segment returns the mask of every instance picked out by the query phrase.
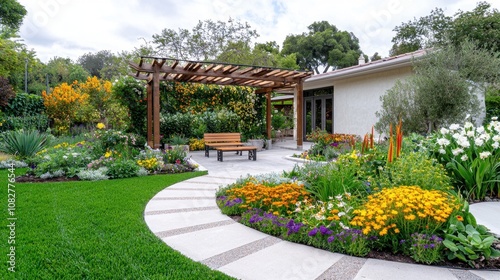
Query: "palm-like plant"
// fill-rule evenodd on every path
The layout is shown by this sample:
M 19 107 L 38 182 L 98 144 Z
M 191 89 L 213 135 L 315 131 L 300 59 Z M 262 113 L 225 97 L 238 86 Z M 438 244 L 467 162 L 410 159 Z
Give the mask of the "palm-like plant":
M 48 138 L 46 133 L 41 133 L 36 130 L 22 131 L 24 130 L 18 130 L 16 131 L 8 131 L 4 132 L 2 136 L 3 140 L 0 144 L 0 151 L 9 154 L 13 155 L 20 159 L 25 159 L 33 156 L 47 145 Z

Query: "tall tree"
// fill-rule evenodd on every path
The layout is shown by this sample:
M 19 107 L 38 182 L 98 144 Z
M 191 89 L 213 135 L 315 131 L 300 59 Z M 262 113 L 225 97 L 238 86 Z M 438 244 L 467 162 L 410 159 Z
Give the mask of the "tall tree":
M 12 31 L 16 32 L 20 27 L 25 16 L 27 12 L 23 5 L 19 4 L 17 0 L 2 0 L 0 7 L 0 30 L 2 34 L 0 37 L 6 37 L 5 34 L 12 34 Z
M 190 31 L 186 29 L 180 29 L 176 31 L 172 29 L 163 29 L 161 33 L 153 35 L 153 40 L 152 42 L 156 49 L 157 55 L 182 59 L 205 60 L 212 60 L 219 56 L 223 50 L 227 48 L 230 43 L 242 42 L 250 45 L 251 40 L 258 37 L 257 31 L 251 29 L 250 24 L 229 19 L 227 23 L 222 21 L 215 22 L 211 20 L 199 21 L 197 25 Z
M 458 46 L 449 44 L 430 51 L 424 56 L 414 62 L 415 74 L 403 82 L 398 83 L 381 98 L 383 108 L 377 114 L 379 121 L 376 126 L 378 131 L 387 131 L 389 123 L 396 123 L 401 116 L 408 132 L 429 133 L 444 125 L 448 125 L 463 119 L 467 113 L 474 114 L 479 113 L 477 94 L 484 94 L 487 87 L 500 86 L 500 54 L 476 47 L 473 43 L 466 41 Z
M 51 82 L 55 84 L 59 84 L 65 82 L 69 85 L 75 81 L 84 82 L 90 75 L 81 65 L 75 64 L 68 58 L 55 57 L 48 61 L 47 68 L 47 73 L 49 73 L 50 78 Z
M 466 40 L 473 41 L 478 47 L 496 51 L 500 50 L 500 18 L 499 10 L 491 8 L 491 5 L 485 2 L 479 2 L 474 10 L 467 12 L 459 11 L 453 17 L 445 16 L 443 10 L 439 8 L 431 11 L 430 15 L 404 23 L 394 29 L 396 33 L 392 40 L 394 44 L 390 52 L 391 55 L 396 55 L 445 44 L 451 43 L 457 46 Z
M 353 33 L 339 30 L 336 26 L 325 21 L 315 22 L 308 27 L 309 32 L 296 35 L 291 35 L 287 36 L 283 44 L 283 48 L 282 53 L 285 55 L 296 54 L 297 58 L 297 64 L 302 68 L 309 69 L 318 74 L 322 71 L 324 73 L 331 69 L 330 68 L 334 69 L 346 67 L 354 65 L 358 63 L 358 59 L 361 53 L 359 46 L 359 41 Z
M 374 55 L 370 57 L 370 61 L 375 61 L 380 60 L 383 58 L 378 54 L 380 53 L 376 52 L 373 54 Z
M 479 47 L 489 49 L 495 51 L 500 51 L 500 12 L 496 9 L 491 8 L 491 5 L 485 2 L 479 2 L 474 10 L 467 12 L 459 11 L 455 16 L 450 34 L 450 39 L 453 44 L 458 45 L 462 42 L 467 39 L 476 43 Z
M 446 39 L 446 34 L 451 27 L 452 21 L 451 17 L 444 15 L 443 9 L 436 8 L 431 11 L 430 15 L 422 17 L 419 19 L 414 18 L 414 20 L 406 23 L 403 23 L 399 26 L 395 27 L 396 36 L 391 40 L 394 44 L 390 51 L 390 55 L 397 55 L 410 52 L 444 43 Z
M 86 70 L 90 73 L 91 76 L 96 76 L 97 78 L 101 78 L 109 80 L 118 72 L 113 70 L 113 66 L 116 58 L 111 51 L 107 50 L 102 50 L 96 53 L 87 53 L 83 55 L 78 58 L 78 64 L 82 66 Z
M 246 42 L 238 41 L 240 42 L 229 43 L 225 50 L 215 59 L 219 62 L 222 62 L 238 64 L 253 65 L 275 67 L 293 69 L 298 69 L 298 65 L 295 63 L 296 59 L 295 55 L 282 55 L 279 50 L 279 47 L 275 41 L 255 44 L 252 49 Z

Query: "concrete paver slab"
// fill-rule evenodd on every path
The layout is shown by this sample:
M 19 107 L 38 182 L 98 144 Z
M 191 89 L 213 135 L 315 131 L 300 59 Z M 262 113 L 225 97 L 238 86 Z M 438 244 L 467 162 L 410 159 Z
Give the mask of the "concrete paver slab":
M 354 279 L 357 280 L 382 279 L 387 280 L 399 280 L 403 279 L 408 280 L 455 280 L 457 279 L 448 269 L 436 267 L 403 263 L 373 259 L 368 259 L 363 266 Z
M 147 224 L 152 232 L 157 233 L 163 231 L 172 230 L 192 226 L 215 222 L 223 221 L 232 220 L 232 219 L 220 213 L 220 210 L 216 210 L 185 212 L 156 215 L 146 215 L 145 220 Z
M 477 223 L 484 225 L 493 233 L 500 236 L 500 219 L 498 215 L 500 214 L 500 202 L 481 202 L 477 203 L 471 204 L 469 208 L 471 213 L 475 216 Z
M 307 246 L 284 241 L 274 245 L 221 267 L 218 270 L 240 279 L 272 279 L 276 280 L 281 279 L 285 279 L 289 280 L 294 279 L 300 280 L 309 279 L 314 279 L 320 275 L 334 263 L 343 257 L 342 255 L 333 253 Z
M 182 252 L 183 254 L 196 261 L 203 260 L 216 255 L 244 245 L 260 239 L 266 238 L 268 235 L 255 230 L 249 230 L 243 225 L 237 223 L 198 231 L 164 238 L 162 240 L 171 247 Z
M 145 209 L 145 213 L 153 211 L 165 210 L 184 209 L 194 208 L 205 207 L 217 206 L 215 199 L 194 199 L 190 200 L 152 200 L 148 202 Z

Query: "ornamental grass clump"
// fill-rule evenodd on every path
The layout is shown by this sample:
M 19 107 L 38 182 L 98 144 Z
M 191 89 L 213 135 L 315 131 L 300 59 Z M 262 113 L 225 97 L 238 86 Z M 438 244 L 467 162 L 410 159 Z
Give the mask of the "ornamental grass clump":
M 458 209 L 459 204 L 456 198 L 442 191 L 436 190 L 424 190 L 417 186 L 403 186 L 394 188 L 385 189 L 375 194 L 368 196 L 367 202 L 360 208 L 353 211 L 354 217 L 351 221 L 351 226 L 360 227 L 365 235 L 376 235 L 379 237 L 382 247 L 393 246 L 393 250 L 398 251 L 399 240 L 408 240 L 413 233 L 417 232 L 431 234 L 443 227 L 452 213 Z

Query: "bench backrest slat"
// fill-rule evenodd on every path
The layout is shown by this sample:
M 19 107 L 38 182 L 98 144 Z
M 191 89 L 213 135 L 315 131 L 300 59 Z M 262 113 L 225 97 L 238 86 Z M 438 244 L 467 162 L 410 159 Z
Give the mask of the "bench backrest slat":
M 215 143 L 234 142 L 241 142 L 241 134 L 239 133 L 205 133 L 204 135 L 204 139 L 205 143 Z

